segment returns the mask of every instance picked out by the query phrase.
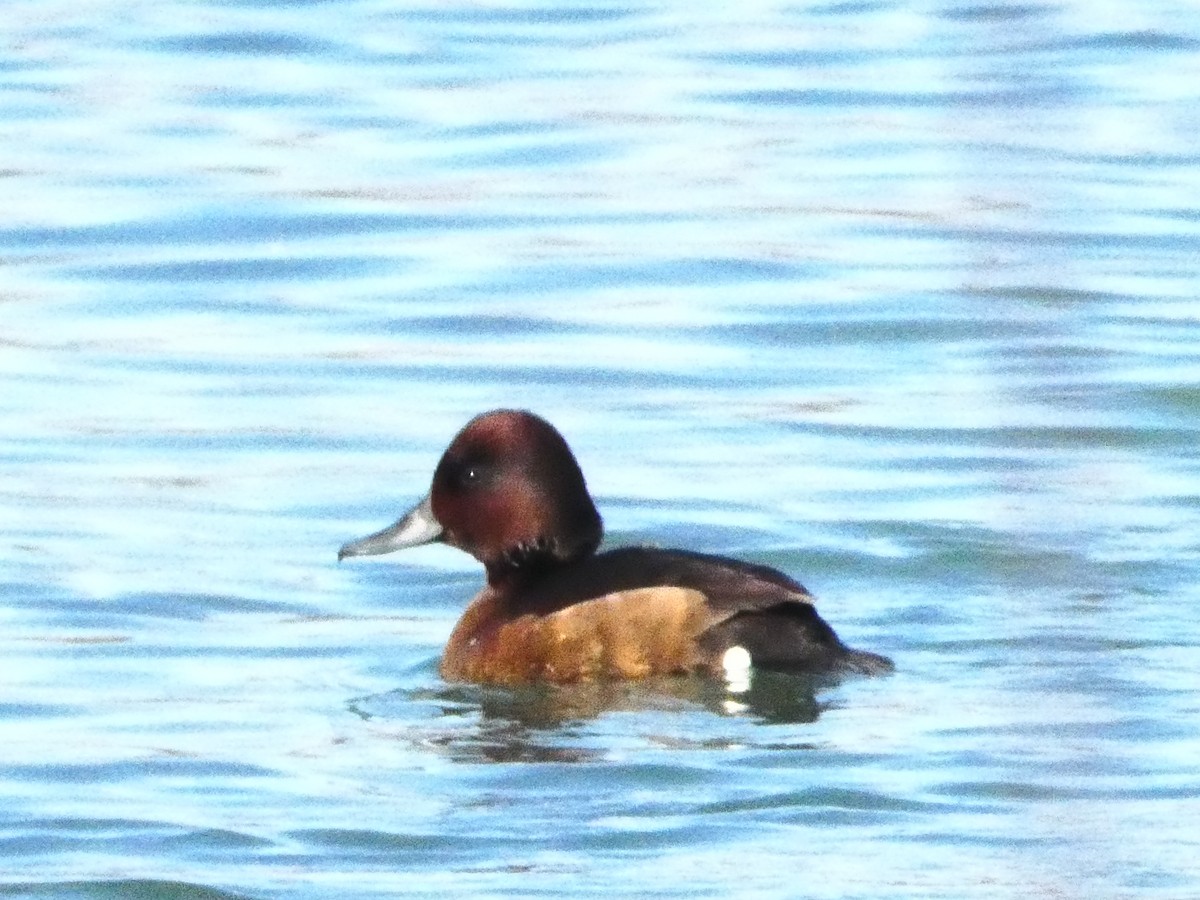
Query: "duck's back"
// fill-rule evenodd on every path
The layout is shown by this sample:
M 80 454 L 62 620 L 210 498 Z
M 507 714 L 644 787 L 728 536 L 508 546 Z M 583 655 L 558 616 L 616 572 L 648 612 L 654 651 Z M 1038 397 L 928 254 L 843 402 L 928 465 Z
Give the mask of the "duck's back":
M 734 646 L 748 651 L 753 665 L 818 673 L 849 671 L 880 673 L 892 670 L 892 664 L 884 657 L 848 648 L 816 611 L 811 594 L 799 583 L 775 569 L 730 558 L 686 551 L 639 547 L 627 547 L 610 550 L 546 573 L 523 592 L 522 608 L 543 615 L 561 615 L 574 606 L 594 600 L 652 588 L 681 588 L 700 597 L 704 614 L 687 618 L 696 633 L 679 635 L 678 640 L 694 642 L 697 666 L 718 671 L 725 653 Z M 638 602 L 678 602 L 678 593 L 645 591 Z

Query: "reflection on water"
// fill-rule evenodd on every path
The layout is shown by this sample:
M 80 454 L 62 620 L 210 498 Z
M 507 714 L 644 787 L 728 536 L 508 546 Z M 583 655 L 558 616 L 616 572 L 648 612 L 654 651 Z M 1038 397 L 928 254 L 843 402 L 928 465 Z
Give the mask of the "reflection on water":
M 13 896 L 342 897 L 463 895 L 989 897 L 1182 897 L 1200 894 L 1196 692 L 1200 359 L 1196 289 L 1200 21 L 1188 4 L 983 3 L 573 7 L 220 2 L 126 7 L 51 1 L 7 5 L 0 84 L 0 606 L 0 893 Z M 432 547 L 392 563 L 338 569 L 332 550 L 416 500 L 449 437 L 474 413 L 498 406 L 530 406 L 560 426 L 581 460 L 614 542 L 677 546 L 764 561 L 805 582 L 846 641 L 894 656 L 894 677 L 821 684 L 760 672 L 746 694 L 698 680 L 511 691 L 444 686 L 432 663 L 480 578 L 472 560 Z
M 380 731 L 415 745 L 434 748 L 459 762 L 582 762 L 603 759 L 611 749 L 613 723 L 609 717 L 625 714 L 625 722 L 636 720 L 648 729 L 635 740 L 665 748 L 718 750 L 744 747 L 751 732 L 742 727 L 726 738 L 713 734 L 696 738 L 680 727 L 681 721 L 701 710 L 713 715 L 777 725 L 796 725 L 815 722 L 823 706 L 817 699 L 818 679 L 776 672 L 758 672 L 746 691 L 732 692 L 720 681 L 699 677 L 661 677 L 638 682 L 594 682 L 566 685 L 540 685 L 517 687 L 455 686 L 394 691 L 350 702 L 349 710 Z M 636 739 L 627 732 L 622 740 Z M 762 731 L 763 740 L 772 732 Z

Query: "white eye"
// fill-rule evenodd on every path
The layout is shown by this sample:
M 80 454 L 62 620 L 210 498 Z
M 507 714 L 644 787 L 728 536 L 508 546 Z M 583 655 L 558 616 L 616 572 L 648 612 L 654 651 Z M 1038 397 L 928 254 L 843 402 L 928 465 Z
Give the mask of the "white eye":
M 451 471 L 451 477 L 455 486 L 461 489 L 470 489 L 483 486 L 490 481 L 491 471 L 487 462 L 477 460 L 473 462 L 466 461 L 458 462 Z

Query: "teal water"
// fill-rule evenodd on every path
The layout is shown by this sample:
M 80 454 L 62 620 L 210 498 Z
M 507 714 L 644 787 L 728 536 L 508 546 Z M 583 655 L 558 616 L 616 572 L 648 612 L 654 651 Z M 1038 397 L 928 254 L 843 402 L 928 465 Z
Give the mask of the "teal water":
M 0 654 L 0 895 L 23 897 L 293 898 L 494 896 L 1164 898 L 1200 897 L 1200 624 L 1200 308 L 1196 293 L 1200 240 L 1200 27 L 1192 4 L 843 3 L 751 6 L 199 2 L 66 4 L 9 2 L 0 34 Z M 473 561 L 442 547 L 338 567 L 336 547 L 390 521 L 422 493 L 445 442 L 472 414 L 498 405 L 533 407 L 572 442 L 615 541 L 681 546 L 768 562 L 804 581 L 847 642 L 893 656 L 895 676 L 830 684 L 760 673 L 745 695 L 702 680 L 514 691 L 444 685 L 436 656 L 480 576 Z

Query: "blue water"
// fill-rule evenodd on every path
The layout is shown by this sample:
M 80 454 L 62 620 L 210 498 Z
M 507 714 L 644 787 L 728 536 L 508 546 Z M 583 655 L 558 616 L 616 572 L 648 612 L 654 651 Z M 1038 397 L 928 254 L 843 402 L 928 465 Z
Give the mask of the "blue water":
M 330 898 L 411 895 L 894 898 L 1180 898 L 1200 895 L 1200 453 L 1200 104 L 1200 22 L 1191 3 L 521 5 L 265 2 L 63 3 L 7 3 L 0 80 L 0 895 L 21 897 Z M 472 414 L 498 405 L 531 407 L 557 424 L 577 451 L 613 540 L 722 552 L 775 565 L 805 582 L 847 642 L 893 656 L 895 676 L 830 684 L 761 672 L 745 695 L 702 680 L 508 691 L 443 684 L 435 659 L 481 574 L 472 560 L 443 547 L 337 566 L 336 547 L 390 521 L 423 493 L 443 445 Z

